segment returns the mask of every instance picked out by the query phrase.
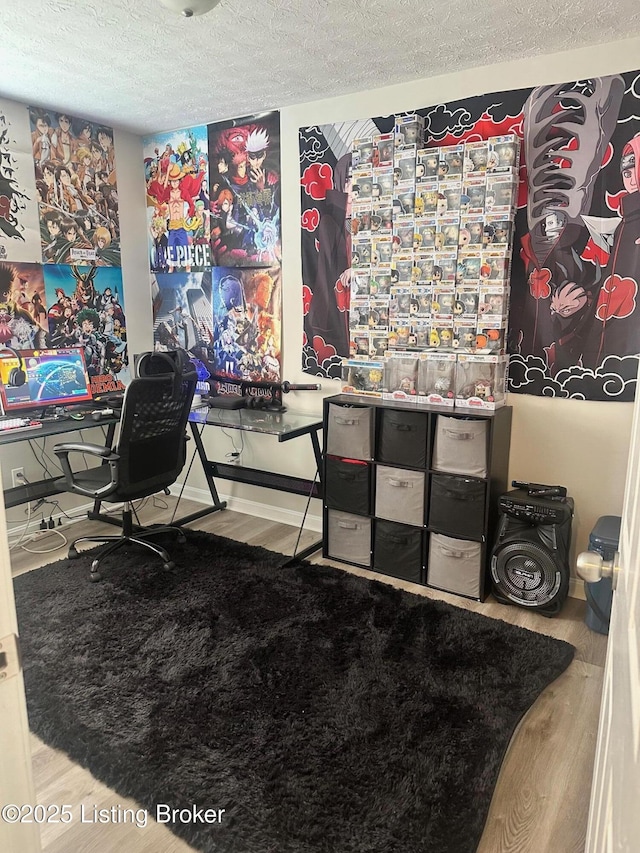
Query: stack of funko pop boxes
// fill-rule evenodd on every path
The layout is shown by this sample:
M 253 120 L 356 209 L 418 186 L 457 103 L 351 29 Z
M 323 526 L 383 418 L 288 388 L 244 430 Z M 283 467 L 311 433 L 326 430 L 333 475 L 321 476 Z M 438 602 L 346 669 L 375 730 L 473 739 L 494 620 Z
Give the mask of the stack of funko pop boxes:
M 420 148 L 424 132 L 423 119 L 417 115 L 396 116 L 395 132 L 353 141 L 352 280 L 350 311 L 351 356 L 343 361 L 342 392 L 441 405 L 492 409 L 504 404 L 507 366 L 506 343 L 510 269 L 517 195 L 520 140 L 515 134 L 449 146 Z

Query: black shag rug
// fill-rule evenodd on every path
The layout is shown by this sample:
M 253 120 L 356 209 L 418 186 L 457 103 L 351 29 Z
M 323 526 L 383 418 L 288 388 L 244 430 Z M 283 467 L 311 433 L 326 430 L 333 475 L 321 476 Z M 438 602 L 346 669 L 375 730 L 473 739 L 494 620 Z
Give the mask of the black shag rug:
M 48 744 L 59 748 L 123 796 L 132 796 L 154 816 L 158 802 L 176 808 L 226 809 L 220 823 L 176 822 L 167 825 L 196 849 L 221 853 L 473 853 L 479 843 L 503 756 L 517 723 L 541 692 L 571 663 L 574 647 L 560 641 L 334 569 L 302 563 L 281 569 L 282 555 L 209 534 L 189 532 L 187 545 L 170 547 L 178 569 L 167 575 L 156 560 L 136 548 L 108 559 L 101 584 L 88 582 L 89 559 L 65 560 L 17 577 L 15 585 L 31 729 Z

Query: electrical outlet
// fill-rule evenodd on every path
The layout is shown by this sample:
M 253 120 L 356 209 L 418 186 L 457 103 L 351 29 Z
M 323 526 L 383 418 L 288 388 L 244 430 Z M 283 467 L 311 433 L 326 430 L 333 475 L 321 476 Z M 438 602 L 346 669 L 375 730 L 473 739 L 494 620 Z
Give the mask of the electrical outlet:
M 12 486 L 16 487 L 24 484 L 25 481 L 24 468 L 22 467 L 11 469 Z

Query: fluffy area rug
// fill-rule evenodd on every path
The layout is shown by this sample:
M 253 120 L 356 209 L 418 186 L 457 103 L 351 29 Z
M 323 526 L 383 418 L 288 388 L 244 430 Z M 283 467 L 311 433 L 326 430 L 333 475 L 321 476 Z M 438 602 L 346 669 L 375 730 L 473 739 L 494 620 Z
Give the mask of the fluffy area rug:
M 187 545 L 170 547 L 177 569 L 165 574 L 157 560 L 134 548 L 106 561 L 101 584 L 88 582 L 89 558 L 56 563 L 16 578 L 15 585 L 31 729 L 48 744 L 60 748 L 121 795 L 132 796 L 153 816 L 159 803 L 177 809 L 225 809 L 215 824 L 179 815 L 169 828 L 199 851 L 241 853 L 473 853 L 479 842 L 503 757 L 516 724 L 538 696 L 570 663 L 575 649 L 566 643 L 333 569 L 304 563 L 281 569 L 282 555 L 205 533 L 189 532 Z

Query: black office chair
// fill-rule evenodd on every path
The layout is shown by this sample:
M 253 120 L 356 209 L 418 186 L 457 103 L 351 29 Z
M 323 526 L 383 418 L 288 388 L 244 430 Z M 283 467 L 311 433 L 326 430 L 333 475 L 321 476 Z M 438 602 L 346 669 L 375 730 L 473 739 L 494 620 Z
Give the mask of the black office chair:
M 148 548 L 162 558 L 166 570 L 174 567 L 166 549 L 146 540 L 152 536 L 170 531 L 177 533 L 179 543 L 186 540 L 179 527 L 136 528 L 134 536 L 132 516 L 132 501 L 146 497 L 165 489 L 175 482 L 186 461 L 186 427 L 197 379 L 195 368 L 181 351 L 163 353 L 144 353 L 138 362 L 138 377 L 131 381 L 125 393 L 117 441 L 113 448 L 85 443 L 65 443 L 54 446 L 65 477 L 57 483 L 65 490 L 101 501 L 124 502 L 121 535 L 80 537 L 70 545 L 68 557 L 74 558 L 79 556 L 76 546 L 81 542 L 111 543 L 92 561 L 90 579 L 99 582 L 98 565 L 102 559 L 120 547 L 132 543 Z M 73 471 L 68 458 L 73 452 L 102 459 L 102 465 Z

